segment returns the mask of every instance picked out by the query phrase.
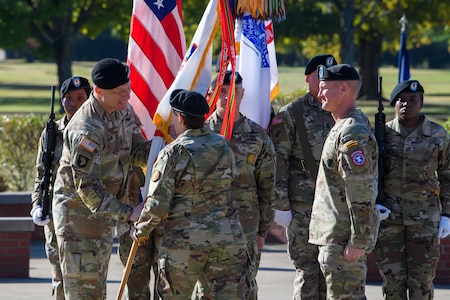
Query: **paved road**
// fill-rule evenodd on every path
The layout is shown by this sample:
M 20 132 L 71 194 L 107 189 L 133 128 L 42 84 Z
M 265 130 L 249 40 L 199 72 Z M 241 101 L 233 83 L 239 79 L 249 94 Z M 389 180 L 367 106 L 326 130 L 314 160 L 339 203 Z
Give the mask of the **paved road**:
M 263 250 L 260 267 L 257 278 L 259 289 L 259 300 L 288 300 L 292 298 L 294 271 L 286 253 L 286 245 L 282 244 L 271 244 L 265 246 Z M 22 279 L 0 279 L 0 300 L 20 300 L 25 299 L 40 300 L 51 299 L 51 274 L 48 262 L 45 255 L 43 242 L 33 242 L 31 249 L 30 272 L 30 278 Z M 123 269 L 118 256 L 116 247 L 111 259 L 107 283 L 107 299 L 111 300 L 115 299 L 118 291 Z M 372 285 L 368 284 L 366 288 L 367 300 L 382 300 L 380 285 Z M 450 286 L 438 286 L 435 291 L 435 299 L 438 300 L 450 299 Z

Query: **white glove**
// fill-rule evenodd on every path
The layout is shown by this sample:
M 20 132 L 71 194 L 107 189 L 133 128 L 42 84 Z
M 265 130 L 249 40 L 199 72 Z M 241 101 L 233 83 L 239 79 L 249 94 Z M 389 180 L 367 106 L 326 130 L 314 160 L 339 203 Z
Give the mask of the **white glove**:
M 289 225 L 292 220 L 292 214 L 291 210 L 285 211 L 280 210 L 276 210 L 275 213 L 274 221 L 278 224 L 284 227 L 288 227 Z
M 41 226 L 47 225 L 50 221 L 50 217 L 51 216 L 47 215 L 45 220 L 41 220 L 40 218 L 42 217 L 42 207 L 38 205 L 39 206 L 36 206 L 31 210 L 30 215 L 32 216 L 33 220 L 33 221 L 36 225 Z
M 447 237 L 450 233 L 450 218 L 445 216 L 441 216 L 439 223 L 438 236 L 438 238 L 442 238 L 440 239 Z
M 135 226 L 133 224 L 130 229 L 130 233 L 129 231 L 130 237 L 131 237 L 133 241 L 138 242 L 138 239 L 135 234 L 136 230 Z
M 386 207 L 380 204 L 376 204 L 376 207 L 378 211 L 378 213 L 380 217 L 380 221 L 382 221 L 388 218 L 390 213 L 391 213 L 391 210 L 390 210 Z

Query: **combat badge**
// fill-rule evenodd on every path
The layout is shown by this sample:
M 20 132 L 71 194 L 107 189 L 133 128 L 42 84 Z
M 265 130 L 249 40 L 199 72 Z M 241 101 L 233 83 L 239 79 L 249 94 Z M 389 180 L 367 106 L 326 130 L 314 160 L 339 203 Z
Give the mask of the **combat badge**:
M 361 150 L 354 150 L 350 155 L 352 162 L 355 166 L 362 166 L 365 164 L 366 160 L 366 158 L 363 151 Z

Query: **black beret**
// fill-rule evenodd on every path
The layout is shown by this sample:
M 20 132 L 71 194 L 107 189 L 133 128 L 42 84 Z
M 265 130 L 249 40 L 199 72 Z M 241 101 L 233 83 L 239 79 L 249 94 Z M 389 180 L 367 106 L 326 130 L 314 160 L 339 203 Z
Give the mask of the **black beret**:
M 230 85 L 231 82 L 232 72 L 231 70 L 227 70 L 225 73 L 223 83 L 223 85 Z M 235 84 L 241 84 L 243 79 L 241 75 L 237 72 L 235 72 Z M 211 88 L 213 88 L 214 89 L 216 85 L 218 77 L 221 74 L 218 74 L 211 84 Z
M 330 67 L 336 65 L 337 63 L 334 57 L 330 54 L 320 54 L 322 55 L 317 55 L 311 58 L 306 65 L 305 71 L 305 75 L 308 75 L 315 71 L 319 65 L 323 65 L 327 67 Z
M 416 80 L 407 80 L 399 83 L 395 86 L 390 96 L 390 102 L 391 106 L 394 106 L 397 98 L 399 94 L 404 93 L 424 93 L 424 90 L 421 84 Z
M 112 89 L 124 84 L 129 81 L 129 67 L 121 63 L 118 59 L 110 58 L 104 58 L 96 63 L 93 69 L 91 74 L 93 83 L 97 86 L 103 89 Z
M 82 77 L 76 76 L 66 79 L 62 84 L 60 90 L 60 94 L 61 98 L 66 94 L 71 91 L 81 89 L 85 89 L 87 96 L 89 96 L 91 89 L 89 81 L 86 78 Z
M 318 77 L 320 81 L 329 81 L 352 80 L 360 80 L 360 76 L 355 68 L 348 64 L 339 64 L 327 68 L 327 67 L 321 64 L 318 68 Z
M 189 115 L 198 117 L 202 117 L 209 112 L 209 107 L 207 102 L 204 96 L 197 92 L 188 90 L 180 89 L 176 89 L 171 93 L 169 102 L 173 109 L 182 113 Z

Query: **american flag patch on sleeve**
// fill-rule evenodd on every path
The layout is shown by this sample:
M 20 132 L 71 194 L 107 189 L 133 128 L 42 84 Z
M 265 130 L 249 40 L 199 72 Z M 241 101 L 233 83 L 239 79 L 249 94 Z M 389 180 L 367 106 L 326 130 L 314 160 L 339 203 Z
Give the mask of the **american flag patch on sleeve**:
M 92 153 L 96 149 L 97 145 L 98 144 L 96 144 L 87 138 L 85 137 L 83 137 L 80 143 L 80 147 L 81 146 L 87 150 Z

